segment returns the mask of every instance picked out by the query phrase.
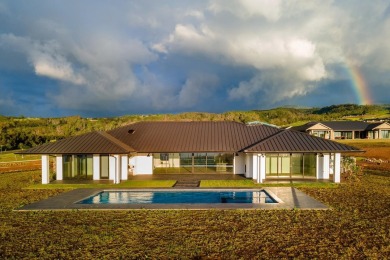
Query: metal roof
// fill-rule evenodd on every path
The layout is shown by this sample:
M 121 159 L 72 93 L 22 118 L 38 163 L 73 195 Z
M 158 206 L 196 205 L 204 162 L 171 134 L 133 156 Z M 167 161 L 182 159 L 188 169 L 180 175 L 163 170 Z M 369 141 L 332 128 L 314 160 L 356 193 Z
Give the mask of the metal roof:
M 243 151 L 250 152 L 330 152 L 328 151 L 337 152 L 354 152 L 361 151 L 360 149 L 329 140 L 318 137 L 312 136 L 305 133 L 300 132 L 291 130 L 283 130 L 278 133 L 262 141 L 261 141 L 246 149 Z
M 219 121 L 221 122 L 138 122 L 106 132 L 94 132 L 79 136 L 69 138 L 40 146 L 21 152 L 27 154 L 127 154 L 133 152 L 145 153 L 162 152 L 190 152 L 237 152 L 241 151 L 256 152 L 336 152 L 359 151 L 358 149 L 342 144 L 308 135 L 309 134 L 288 130 L 283 130 L 265 125 L 247 125 L 236 122 Z
M 33 154 L 127 154 L 135 151 L 134 149 L 118 140 L 108 134 L 104 132 L 93 132 L 82 135 L 68 138 L 57 141 L 53 143 L 49 143 L 26 150 L 18 153 Z
M 109 131 L 108 133 L 118 139 L 132 147 L 139 152 L 236 152 L 254 143 L 264 139 L 279 131 L 278 128 L 262 125 L 247 125 L 237 122 L 221 121 L 219 122 L 140 122 Z M 133 129 L 132 135 L 128 132 Z

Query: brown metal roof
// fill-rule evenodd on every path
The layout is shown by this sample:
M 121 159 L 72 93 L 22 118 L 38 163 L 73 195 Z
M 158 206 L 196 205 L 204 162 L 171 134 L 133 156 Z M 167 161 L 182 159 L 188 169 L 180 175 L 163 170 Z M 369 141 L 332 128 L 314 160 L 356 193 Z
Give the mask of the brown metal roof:
M 69 138 L 40 146 L 21 152 L 28 154 L 123 154 L 134 152 L 142 152 L 146 153 L 161 152 L 235 152 L 241 151 L 256 152 L 334 152 L 360 151 L 358 149 L 342 144 L 294 131 L 281 130 L 277 128 L 265 125 L 247 125 L 236 122 L 139 122 L 106 132 L 94 132 L 79 136 Z
M 111 136 L 107 133 L 103 132 L 93 132 L 82 135 L 68 138 L 52 143 L 50 143 L 39 146 L 21 152 L 19 153 L 32 154 L 112 154 L 127 154 L 131 152 L 135 152 L 134 149 Z
M 138 152 L 236 152 L 279 131 L 279 129 L 273 127 L 262 125 L 247 125 L 236 122 L 221 121 L 223 122 L 139 122 L 109 131 L 109 134 L 132 147 Z M 128 131 L 133 132 L 131 135 Z
M 355 152 L 362 151 L 357 148 L 329 140 L 324 139 L 319 137 L 312 136 L 305 133 L 300 132 L 291 130 L 281 130 L 280 132 L 244 150 L 244 151 L 249 152 L 331 152 Z

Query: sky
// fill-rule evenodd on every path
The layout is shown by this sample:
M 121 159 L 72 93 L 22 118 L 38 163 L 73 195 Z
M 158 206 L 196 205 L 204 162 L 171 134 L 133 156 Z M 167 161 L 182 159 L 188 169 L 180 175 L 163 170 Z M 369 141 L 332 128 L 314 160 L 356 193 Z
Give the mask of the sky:
M 390 104 L 390 2 L 386 0 L 345 0 L 341 1 L 323 0 L 174 0 L 158 1 L 56 0 L 1 0 L 0 5 L 0 114 L 9 116 L 52 117 L 79 115 L 86 117 L 102 117 L 135 114 L 178 113 L 187 111 L 210 112 L 221 112 L 235 110 L 267 109 L 282 106 L 317 107 L 346 103 L 365 104 Z

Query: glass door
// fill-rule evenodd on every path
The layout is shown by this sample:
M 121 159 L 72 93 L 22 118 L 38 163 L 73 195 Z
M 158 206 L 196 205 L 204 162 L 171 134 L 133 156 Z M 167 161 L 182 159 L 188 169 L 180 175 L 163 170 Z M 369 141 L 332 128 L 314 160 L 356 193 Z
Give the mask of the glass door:
M 101 155 L 100 158 L 100 179 L 108 179 L 109 177 L 109 156 L 107 155 Z

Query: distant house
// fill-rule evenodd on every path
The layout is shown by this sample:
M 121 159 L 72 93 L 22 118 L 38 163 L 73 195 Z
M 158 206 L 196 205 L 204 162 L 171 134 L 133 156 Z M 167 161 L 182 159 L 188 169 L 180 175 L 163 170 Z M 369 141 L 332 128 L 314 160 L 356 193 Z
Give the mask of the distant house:
M 304 179 L 327 179 L 336 182 L 340 182 L 340 163 L 341 153 L 360 151 L 353 147 L 309 135 L 301 132 L 284 130 L 271 126 L 259 124 L 248 125 L 235 122 L 139 122 L 105 132 L 93 132 L 82 135 L 61 140 L 54 143 L 46 144 L 21 152 L 25 154 L 42 154 L 42 183 L 49 183 L 49 156 L 54 156 L 56 163 L 55 172 L 57 180 L 86 178 L 96 180 L 110 179 L 115 183 L 128 179 L 128 175 L 172 173 L 183 174 L 241 174 L 253 179 L 260 183 L 267 179 L 291 179 L 295 178 Z
M 308 133 L 308 134 L 332 140 L 337 139 L 390 139 L 390 124 L 385 122 L 381 122 L 371 123 L 360 121 L 326 121 L 324 122 L 310 122 L 304 125 L 290 128 L 292 130 Z

